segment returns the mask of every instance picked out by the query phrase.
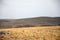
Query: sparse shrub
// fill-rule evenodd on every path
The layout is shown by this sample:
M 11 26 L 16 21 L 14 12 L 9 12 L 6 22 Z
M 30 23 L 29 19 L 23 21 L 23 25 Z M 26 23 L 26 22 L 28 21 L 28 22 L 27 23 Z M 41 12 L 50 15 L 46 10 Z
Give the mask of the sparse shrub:
M 31 28 L 21 28 L 23 29 L 19 28 L 9 29 L 6 30 L 5 28 L 3 32 L 0 28 L 0 40 L 60 40 L 60 37 L 59 39 L 60 35 L 60 30 L 56 30 L 57 28 L 55 27 L 51 29 L 51 26 L 49 29 L 49 26 L 46 30 L 43 26 L 43 28 L 41 27 L 35 27 Z M 60 27 L 59 26 L 59 28 L 60 28 Z M 57 36 L 54 36 L 55 35 Z M 56 29 L 55 29 L 55 28 L 56 28 Z
M 16 25 L 15 27 L 17 28 L 28 27 L 34 27 L 34 25 Z
M 34 27 L 34 25 L 24 25 L 24 27 Z

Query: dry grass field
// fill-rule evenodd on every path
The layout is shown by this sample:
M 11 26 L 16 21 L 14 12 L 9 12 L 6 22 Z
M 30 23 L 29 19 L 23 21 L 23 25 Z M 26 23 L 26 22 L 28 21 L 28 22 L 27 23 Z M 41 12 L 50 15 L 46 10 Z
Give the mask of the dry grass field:
M 60 26 L 48 26 L 46 27 L 33 27 L 21 28 L 14 28 L 4 29 L 0 29 L 0 40 L 60 40 Z

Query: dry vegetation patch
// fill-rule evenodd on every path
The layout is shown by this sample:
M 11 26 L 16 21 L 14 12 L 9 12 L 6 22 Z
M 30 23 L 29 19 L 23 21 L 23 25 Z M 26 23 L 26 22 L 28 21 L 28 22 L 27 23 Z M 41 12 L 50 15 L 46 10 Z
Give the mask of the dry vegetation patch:
M 35 27 L 23 28 L 16 28 L 4 29 L 0 29 L 0 40 L 60 40 L 60 26 L 52 26 L 50 27 Z

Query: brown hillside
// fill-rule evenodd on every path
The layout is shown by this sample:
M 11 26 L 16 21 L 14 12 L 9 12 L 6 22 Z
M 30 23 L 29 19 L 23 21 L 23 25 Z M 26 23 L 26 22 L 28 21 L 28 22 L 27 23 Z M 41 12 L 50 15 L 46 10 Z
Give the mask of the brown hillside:
M 60 17 L 34 17 L 36 18 L 31 18 L 19 19 L 0 19 L 0 28 L 7 28 L 18 27 L 16 28 L 21 27 L 26 27 L 39 26 L 60 26 Z

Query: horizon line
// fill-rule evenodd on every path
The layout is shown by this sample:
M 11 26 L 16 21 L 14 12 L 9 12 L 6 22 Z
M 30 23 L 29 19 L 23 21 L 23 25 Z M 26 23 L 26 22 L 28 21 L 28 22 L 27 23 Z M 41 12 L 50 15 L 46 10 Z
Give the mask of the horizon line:
M 0 18 L 0 19 L 26 19 L 26 18 L 38 18 L 38 17 L 23 17 L 23 18 Z M 56 18 L 56 17 L 51 17 L 51 16 L 40 16 L 40 17 L 50 17 L 50 18 Z M 58 17 L 57 17 L 58 18 Z

